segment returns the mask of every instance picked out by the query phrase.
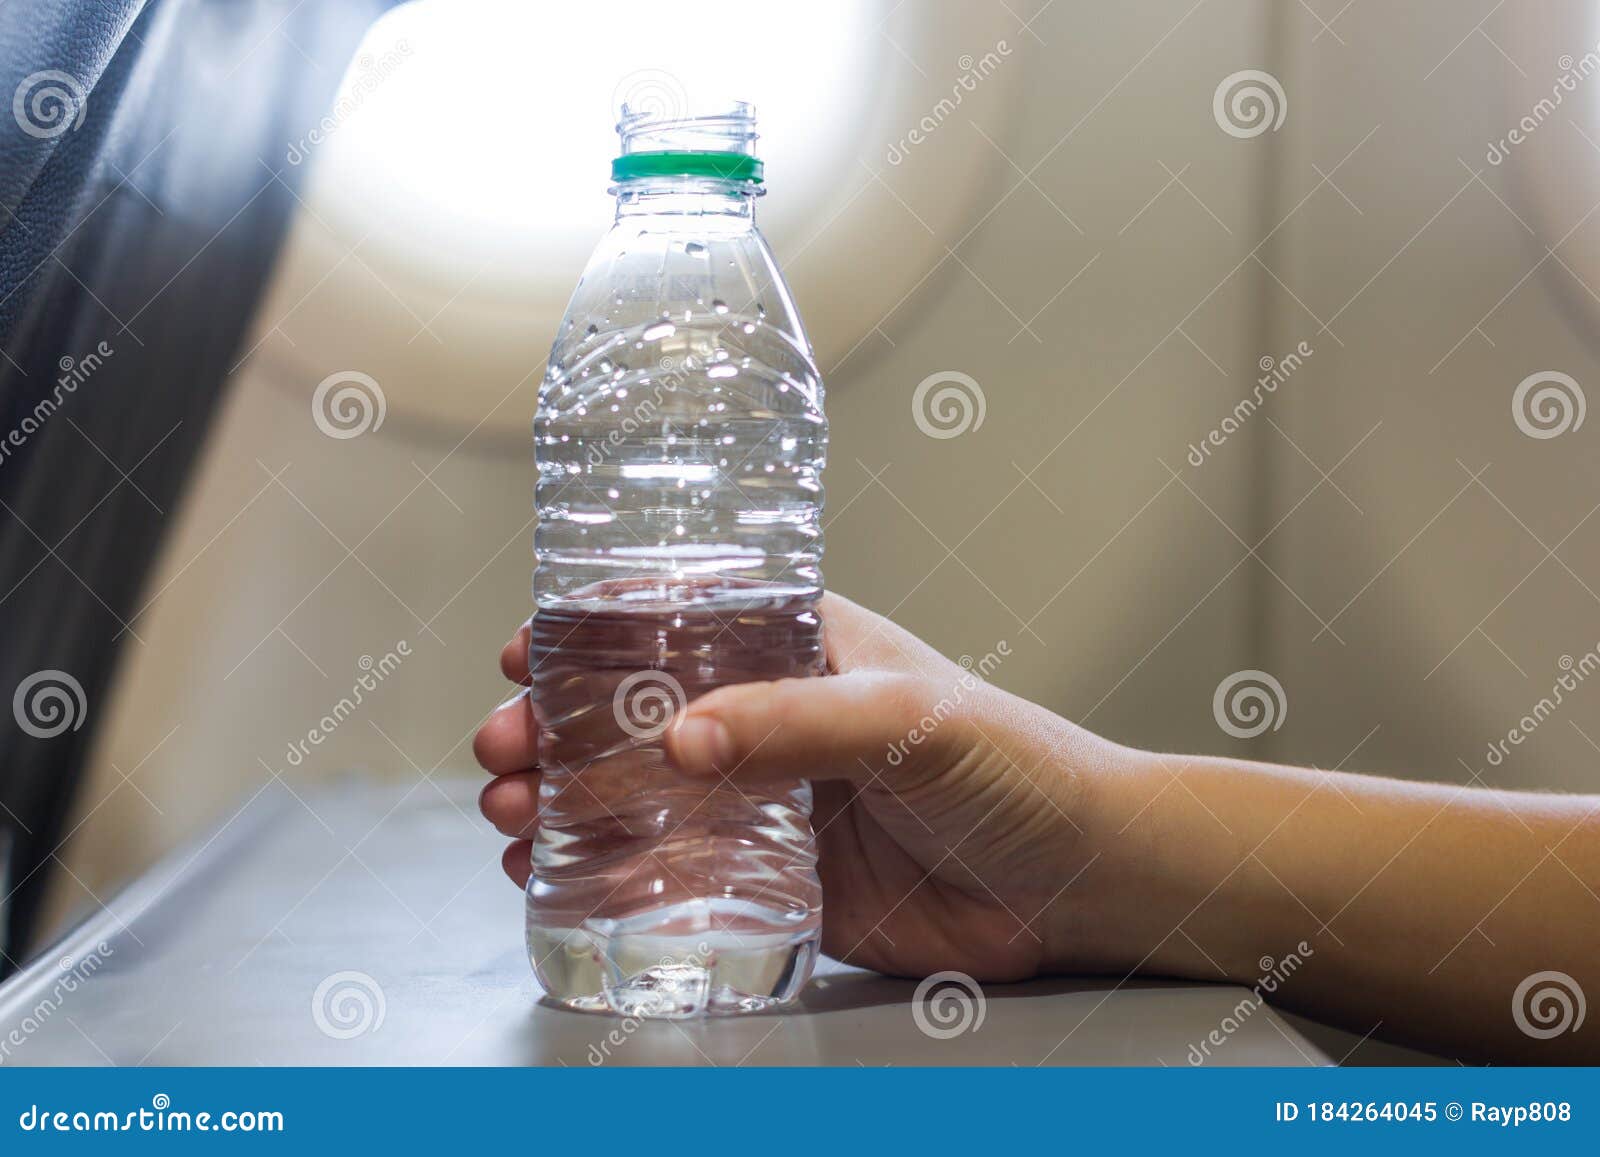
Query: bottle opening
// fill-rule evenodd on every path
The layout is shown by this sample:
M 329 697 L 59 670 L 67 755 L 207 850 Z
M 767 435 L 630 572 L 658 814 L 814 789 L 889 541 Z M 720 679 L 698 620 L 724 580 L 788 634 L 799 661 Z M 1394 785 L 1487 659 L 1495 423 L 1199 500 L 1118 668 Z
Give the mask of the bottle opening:
M 636 110 L 624 103 L 618 127 L 622 152 L 612 163 L 612 178 L 618 181 L 646 178 L 682 176 L 761 184 L 764 167 L 755 154 L 755 109 L 746 102 L 735 102 L 727 108 L 696 116 L 665 116 L 656 110 Z

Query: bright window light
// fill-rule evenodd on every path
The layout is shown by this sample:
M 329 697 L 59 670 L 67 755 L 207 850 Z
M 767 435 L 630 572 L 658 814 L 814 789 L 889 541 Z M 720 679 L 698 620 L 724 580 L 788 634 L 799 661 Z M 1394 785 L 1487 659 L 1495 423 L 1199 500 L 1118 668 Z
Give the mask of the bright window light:
M 877 15 L 876 5 L 833 0 L 792 7 L 756 4 L 718 8 L 646 3 L 605 5 L 603 22 L 586 2 L 526 4 L 507 0 L 419 0 L 393 10 L 372 27 L 344 80 L 328 133 L 302 150 L 318 167 L 318 202 L 353 226 L 387 235 L 421 263 L 443 260 L 452 267 L 518 251 L 567 282 L 609 220 L 609 162 L 616 153 L 615 116 L 621 102 L 688 112 L 738 99 L 755 103 L 769 180 L 785 189 L 785 203 L 807 204 L 806 191 L 834 179 L 841 153 L 872 89 L 861 47 L 872 43 L 864 23 Z M 501 275 L 515 272 L 496 259 Z

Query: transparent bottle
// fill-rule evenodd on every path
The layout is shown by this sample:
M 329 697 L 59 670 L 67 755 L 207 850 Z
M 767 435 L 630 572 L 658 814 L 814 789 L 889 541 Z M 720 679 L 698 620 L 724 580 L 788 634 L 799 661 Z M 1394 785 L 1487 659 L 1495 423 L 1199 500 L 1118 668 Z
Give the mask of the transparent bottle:
M 553 346 L 534 424 L 538 471 L 534 625 L 530 654 L 534 709 L 540 725 L 540 814 L 527 893 L 527 941 L 531 962 L 549 996 L 572 1007 L 651 1017 L 755 1011 L 788 1001 L 805 985 L 814 964 L 822 914 L 807 783 L 768 788 L 686 781 L 663 760 L 662 735 L 685 703 L 719 685 L 822 673 L 820 476 L 827 446 L 822 382 L 792 298 L 753 215 L 762 180 L 752 108 L 737 104 L 713 115 L 666 119 L 622 109 L 621 154 L 613 164 L 616 221 L 590 258 Z

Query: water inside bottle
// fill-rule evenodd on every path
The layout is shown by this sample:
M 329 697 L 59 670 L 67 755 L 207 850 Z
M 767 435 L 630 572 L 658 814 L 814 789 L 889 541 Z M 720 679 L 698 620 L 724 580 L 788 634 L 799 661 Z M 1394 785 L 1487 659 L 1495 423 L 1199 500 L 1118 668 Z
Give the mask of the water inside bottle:
M 686 605 L 684 585 L 636 579 L 623 599 L 614 585 L 535 616 L 529 652 L 540 735 L 540 829 L 530 890 L 530 954 L 550 990 L 575 994 L 578 1007 L 608 1006 L 619 1012 L 662 1016 L 749 1010 L 788 999 L 809 974 L 820 924 L 820 897 L 809 825 L 810 787 L 803 783 L 777 787 L 686 780 L 667 767 L 660 739 L 682 705 L 719 685 L 820 674 L 825 660 L 815 598 L 764 594 L 757 583 L 743 589 L 741 607 Z

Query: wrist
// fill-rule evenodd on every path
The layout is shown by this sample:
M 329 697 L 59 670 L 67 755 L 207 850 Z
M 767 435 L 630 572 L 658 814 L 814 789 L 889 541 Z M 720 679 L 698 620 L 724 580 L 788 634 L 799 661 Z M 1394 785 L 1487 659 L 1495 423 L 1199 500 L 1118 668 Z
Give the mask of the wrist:
M 1060 972 L 1138 973 L 1216 981 L 1251 981 L 1257 972 L 1259 930 L 1244 919 L 1215 918 L 1230 906 L 1247 905 L 1255 918 L 1261 909 L 1238 893 L 1253 882 L 1255 872 L 1245 872 L 1251 848 L 1244 819 L 1232 805 L 1228 769 L 1220 760 L 1159 754 L 1107 743 L 1094 768 L 1084 776 L 1078 876 L 1066 891 L 1046 945 L 1047 968 Z

